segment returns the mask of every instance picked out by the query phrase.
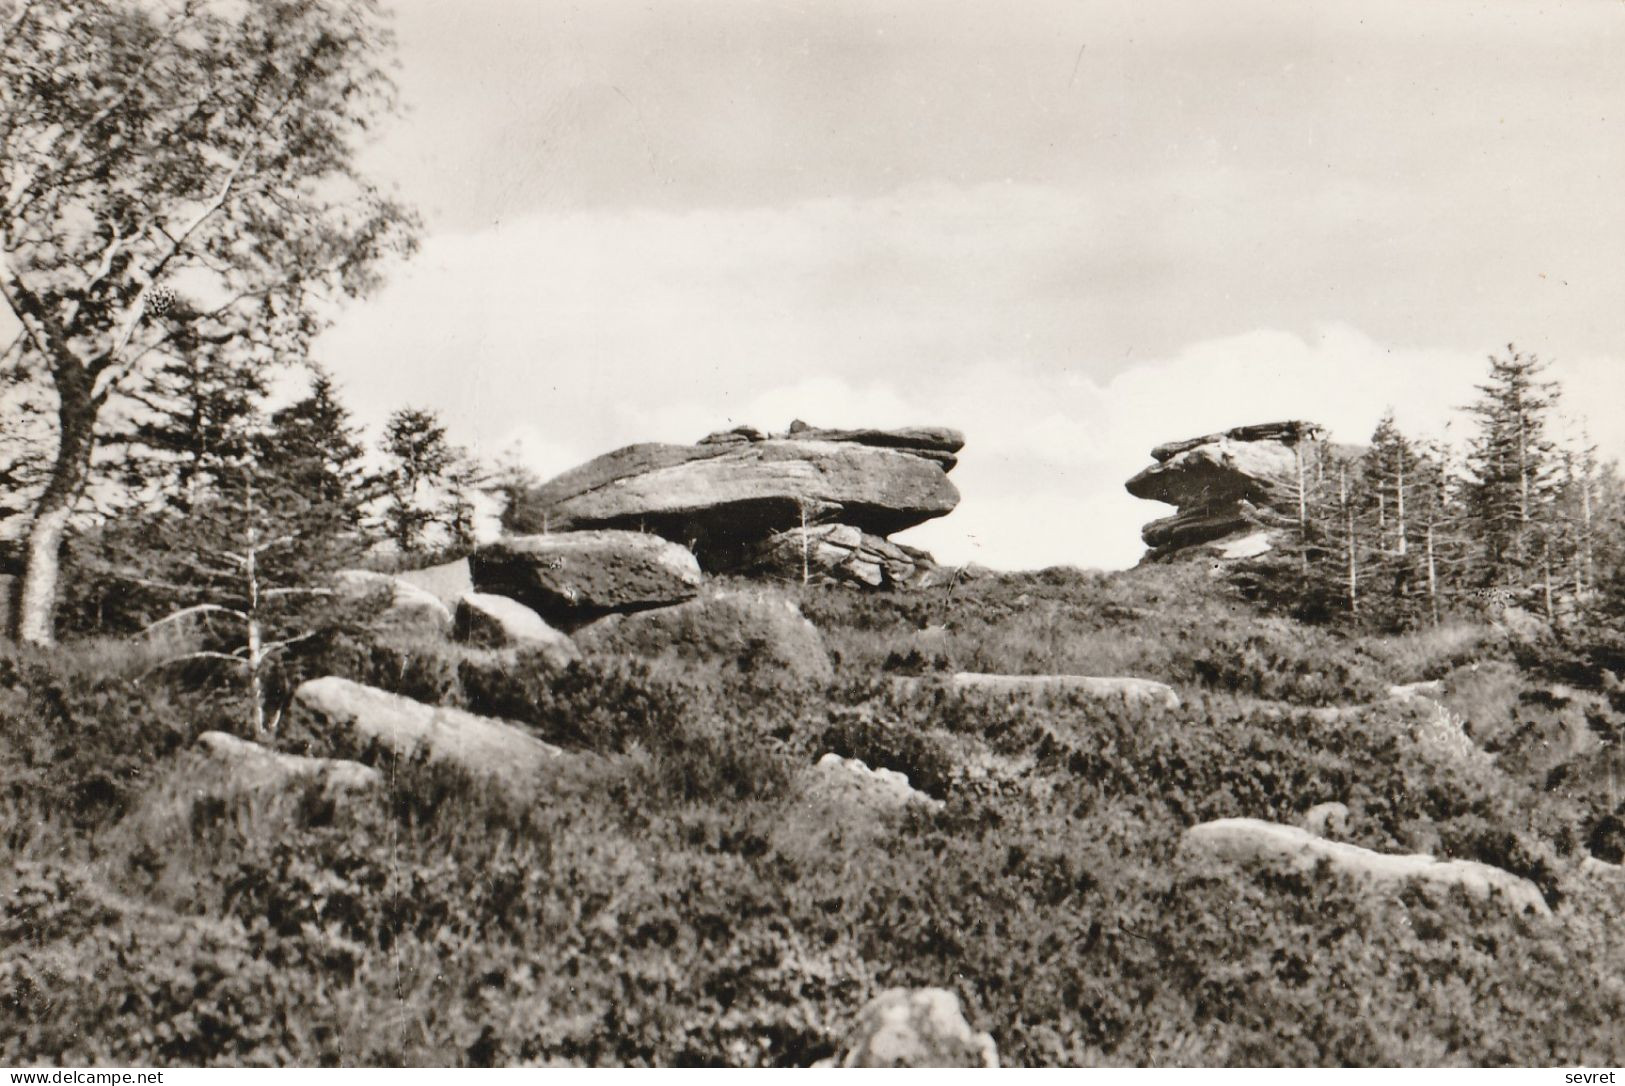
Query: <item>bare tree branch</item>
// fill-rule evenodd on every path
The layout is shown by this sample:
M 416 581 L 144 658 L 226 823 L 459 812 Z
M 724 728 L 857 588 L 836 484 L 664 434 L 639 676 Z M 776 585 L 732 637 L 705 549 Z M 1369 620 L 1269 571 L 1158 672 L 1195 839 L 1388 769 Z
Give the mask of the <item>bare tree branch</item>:
M 204 603 L 183 609 L 156 621 L 143 628 L 140 634 L 146 634 L 159 627 L 179 620 L 192 614 L 207 613 L 224 613 L 247 622 L 249 616 L 243 612 L 217 604 Z
M 148 675 L 155 671 L 174 664 L 197 659 L 211 659 L 220 660 L 240 666 L 247 666 L 247 661 L 223 653 L 211 651 L 197 651 L 168 658 L 154 665 L 142 674 Z

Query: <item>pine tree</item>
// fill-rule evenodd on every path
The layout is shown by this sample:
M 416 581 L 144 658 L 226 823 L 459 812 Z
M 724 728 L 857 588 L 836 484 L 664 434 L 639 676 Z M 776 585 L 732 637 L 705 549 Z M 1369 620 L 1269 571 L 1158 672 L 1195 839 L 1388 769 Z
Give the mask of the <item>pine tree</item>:
M 1526 585 L 1544 579 L 1552 561 L 1551 510 L 1560 482 L 1557 449 L 1549 434 L 1551 416 L 1558 399 L 1558 385 L 1545 379 L 1546 363 L 1509 345 L 1507 358 L 1490 357 L 1489 381 L 1479 387 L 1480 399 L 1469 408 L 1480 428 L 1468 451 L 1470 509 L 1482 546 L 1479 579 L 1486 585 Z

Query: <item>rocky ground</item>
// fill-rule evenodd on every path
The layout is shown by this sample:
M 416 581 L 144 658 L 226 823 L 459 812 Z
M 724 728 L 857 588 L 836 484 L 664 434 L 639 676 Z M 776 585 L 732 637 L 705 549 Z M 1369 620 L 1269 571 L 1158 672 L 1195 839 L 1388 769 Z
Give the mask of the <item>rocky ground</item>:
M 1104 576 L 1054 570 L 867 595 L 847 587 L 706 577 L 654 546 L 622 551 L 635 574 L 562 585 L 570 555 L 510 547 L 497 574 L 446 566 L 371 585 L 384 622 L 301 655 L 276 732 L 258 743 L 238 738 L 233 704 L 185 676 L 154 680 L 140 650 L 91 645 L 0 659 L 6 862 L 0 880 L 0 1057 L 9 1062 L 870 1064 L 1618 1064 L 1625 950 L 1612 933 L 1625 891 L 1604 825 L 1620 705 L 1521 670 L 1517 636 L 1492 626 L 1462 626 L 1397 638 L 1346 638 L 1262 614 L 1195 563 Z M 566 634 L 495 586 L 578 604 Z M 603 615 L 604 583 L 640 601 Z
M 1625 900 L 1619 794 L 1621 689 L 1575 689 L 1542 672 L 1549 633 L 1512 623 L 1458 623 L 1401 636 L 1353 636 L 1272 615 L 1240 594 L 1214 560 L 1267 546 L 1289 496 L 1306 424 L 1248 428 L 1162 447 L 1129 488 L 1180 509 L 1146 530 L 1154 561 L 1127 573 L 948 571 L 887 535 L 953 508 L 958 434 L 942 429 L 829 431 L 797 423 L 774 436 L 743 427 L 688 446 L 632 446 L 587 463 L 529 494 L 503 537 L 456 561 L 395 573 L 350 569 L 331 581 L 350 618 L 298 645 L 273 690 L 268 732 L 247 736 L 241 697 L 206 667 L 153 669 L 176 646 L 82 641 L 51 654 L 0 654 L 0 933 L 0 1060 L 10 1063 L 927 1065 L 1228 1064 L 1618 1064 L 1625 1053 L 1625 948 L 1613 931 Z

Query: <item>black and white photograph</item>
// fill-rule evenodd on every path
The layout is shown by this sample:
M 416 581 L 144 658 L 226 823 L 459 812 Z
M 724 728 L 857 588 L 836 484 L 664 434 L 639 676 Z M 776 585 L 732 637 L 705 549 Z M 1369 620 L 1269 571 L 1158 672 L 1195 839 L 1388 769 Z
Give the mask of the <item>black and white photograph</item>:
M 193 1070 L 365 1068 L 969 1068 L 1214 1069 L 1522 1068 L 1547 1085 L 1613 1083 L 1625 1060 L 1625 1 L 1573 0 L 0 0 L 0 1066 L 7 1084 L 201 1085 Z

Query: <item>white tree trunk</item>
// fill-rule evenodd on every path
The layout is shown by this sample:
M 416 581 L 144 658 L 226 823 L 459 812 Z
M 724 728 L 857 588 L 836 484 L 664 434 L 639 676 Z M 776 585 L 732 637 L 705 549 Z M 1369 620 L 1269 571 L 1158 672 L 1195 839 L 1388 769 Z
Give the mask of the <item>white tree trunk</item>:
M 20 641 L 39 646 L 48 646 L 54 643 L 54 615 L 62 545 L 71 510 L 66 506 L 37 513 L 29 533 L 26 550 L 26 563 L 18 607 L 17 636 Z

